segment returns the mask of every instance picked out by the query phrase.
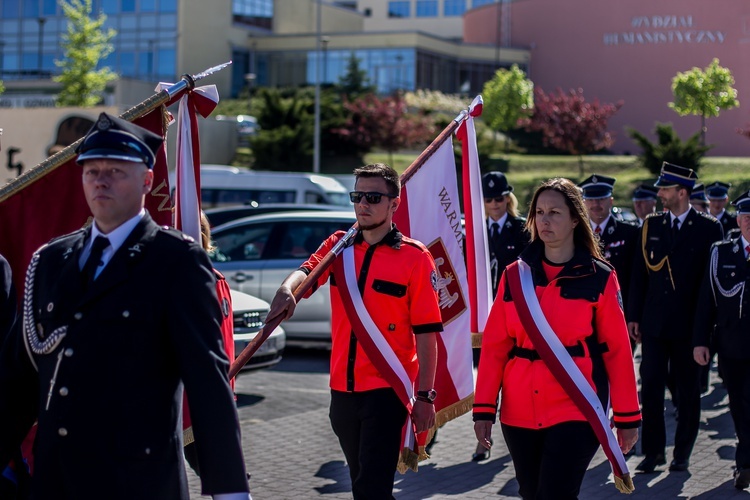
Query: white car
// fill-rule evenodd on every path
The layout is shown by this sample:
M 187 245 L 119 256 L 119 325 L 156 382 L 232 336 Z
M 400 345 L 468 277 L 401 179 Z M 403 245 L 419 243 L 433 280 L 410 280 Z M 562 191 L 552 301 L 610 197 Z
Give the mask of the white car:
M 338 230 L 348 230 L 356 221 L 354 211 L 326 211 L 306 212 L 302 211 L 265 214 L 236 220 L 213 228 L 212 237 L 216 250 L 211 256 L 215 268 L 224 274 L 230 288 L 254 295 L 270 303 L 283 280 L 309 257 L 329 235 Z M 331 330 L 329 289 L 327 283 L 310 297 L 300 302 L 293 317 L 283 323 L 287 338 L 297 340 L 330 341 Z
M 234 321 L 234 333 L 235 357 L 239 355 L 249 342 L 254 339 L 263 325 L 270 308 L 269 303 L 256 297 L 240 291 L 230 289 Z M 284 329 L 279 325 L 242 369 L 247 370 L 265 368 L 277 364 L 281 359 L 286 343 L 286 335 Z

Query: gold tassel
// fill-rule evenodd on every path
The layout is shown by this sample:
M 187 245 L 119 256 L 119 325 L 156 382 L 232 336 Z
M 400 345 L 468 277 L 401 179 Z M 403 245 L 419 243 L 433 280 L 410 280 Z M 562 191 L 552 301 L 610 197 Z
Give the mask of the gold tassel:
M 482 341 L 483 335 L 482 333 L 473 333 L 471 334 L 472 344 L 472 348 L 481 348 Z
M 629 494 L 633 493 L 635 491 L 635 487 L 631 477 L 629 473 L 625 473 L 622 478 L 615 476 L 614 478 L 615 486 L 620 493 Z
M 183 445 L 186 446 L 194 442 L 194 436 L 192 426 L 189 427 L 183 431 Z

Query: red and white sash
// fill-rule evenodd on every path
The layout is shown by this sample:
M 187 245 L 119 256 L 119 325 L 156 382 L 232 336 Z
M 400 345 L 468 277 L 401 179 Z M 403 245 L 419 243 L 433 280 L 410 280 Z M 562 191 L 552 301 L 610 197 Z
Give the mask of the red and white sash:
M 336 278 L 336 284 L 355 335 L 369 359 L 394 390 L 406 408 L 408 413 L 403 434 L 402 459 L 406 458 L 404 454 L 410 455 L 406 462 L 416 470 L 417 457 L 419 456 L 419 448 L 416 438 L 416 428 L 411 418 L 412 406 L 414 399 L 414 384 L 410 379 L 405 368 L 391 346 L 376 325 L 367 310 L 358 289 L 353 247 L 349 246 L 336 258 L 333 265 Z
M 621 492 L 628 493 L 635 490 L 622 452 L 619 447 L 603 405 L 587 380 L 573 360 L 547 321 L 536 294 L 530 267 L 519 259 L 516 266 L 511 265 L 505 271 L 512 298 L 522 324 L 538 353 L 557 380 L 591 425 L 611 465 L 615 480 L 615 485 Z

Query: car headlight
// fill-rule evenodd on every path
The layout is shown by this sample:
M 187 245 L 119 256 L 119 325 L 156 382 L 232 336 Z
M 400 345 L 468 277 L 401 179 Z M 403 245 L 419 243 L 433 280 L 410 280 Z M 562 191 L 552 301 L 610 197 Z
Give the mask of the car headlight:
M 267 311 L 245 311 L 241 312 L 234 313 L 234 328 L 258 330 L 262 327 L 266 319 Z

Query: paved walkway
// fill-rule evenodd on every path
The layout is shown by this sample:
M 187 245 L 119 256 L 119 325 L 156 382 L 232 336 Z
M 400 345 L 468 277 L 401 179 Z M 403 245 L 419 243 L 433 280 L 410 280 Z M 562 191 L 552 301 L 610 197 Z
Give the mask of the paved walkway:
M 238 384 L 244 450 L 249 470 L 252 474 L 251 490 L 255 500 L 327 499 L 334 500 L 351 498 L 348 472 L 328 419 L 327 352 L 293 351 L 274 369 L 241 375 Z M 480 464 L 469 461 L 476 443 L 470 415 L 465 415 L 441 427 L 430 459 L 420 463 L 420 471 L 396 476 L 394 495 L 398 500 L 445 499 L 489 499 L 518 498 L 512 462 L 502 439 L 496 439 L 491 459 Z M 702 425 L 688 472 L 670 473 L 665 469 L 649 475 L 635 474 L 636 492 L 627 498 L 669 499 L 676 498 L 712 499 L 750 498 L 750 493 L 734 490 L 732 480 L 735 439 L 725 392 L 713 371 L 711 390 L 702 400 Z M 582 487 L 580 499 L 599 499 L 622 498 L 613 485 L 609 466 L 601 450 L 593 461 Z M 673 437 L 675 424 L 671 403 L 667 402 L 668 437 Z M 192 498 L 200 499 L 199 481 L 192 475 L 190 481 Z M 628 461 L 631 471 L 643 457 L 635 456 Z

